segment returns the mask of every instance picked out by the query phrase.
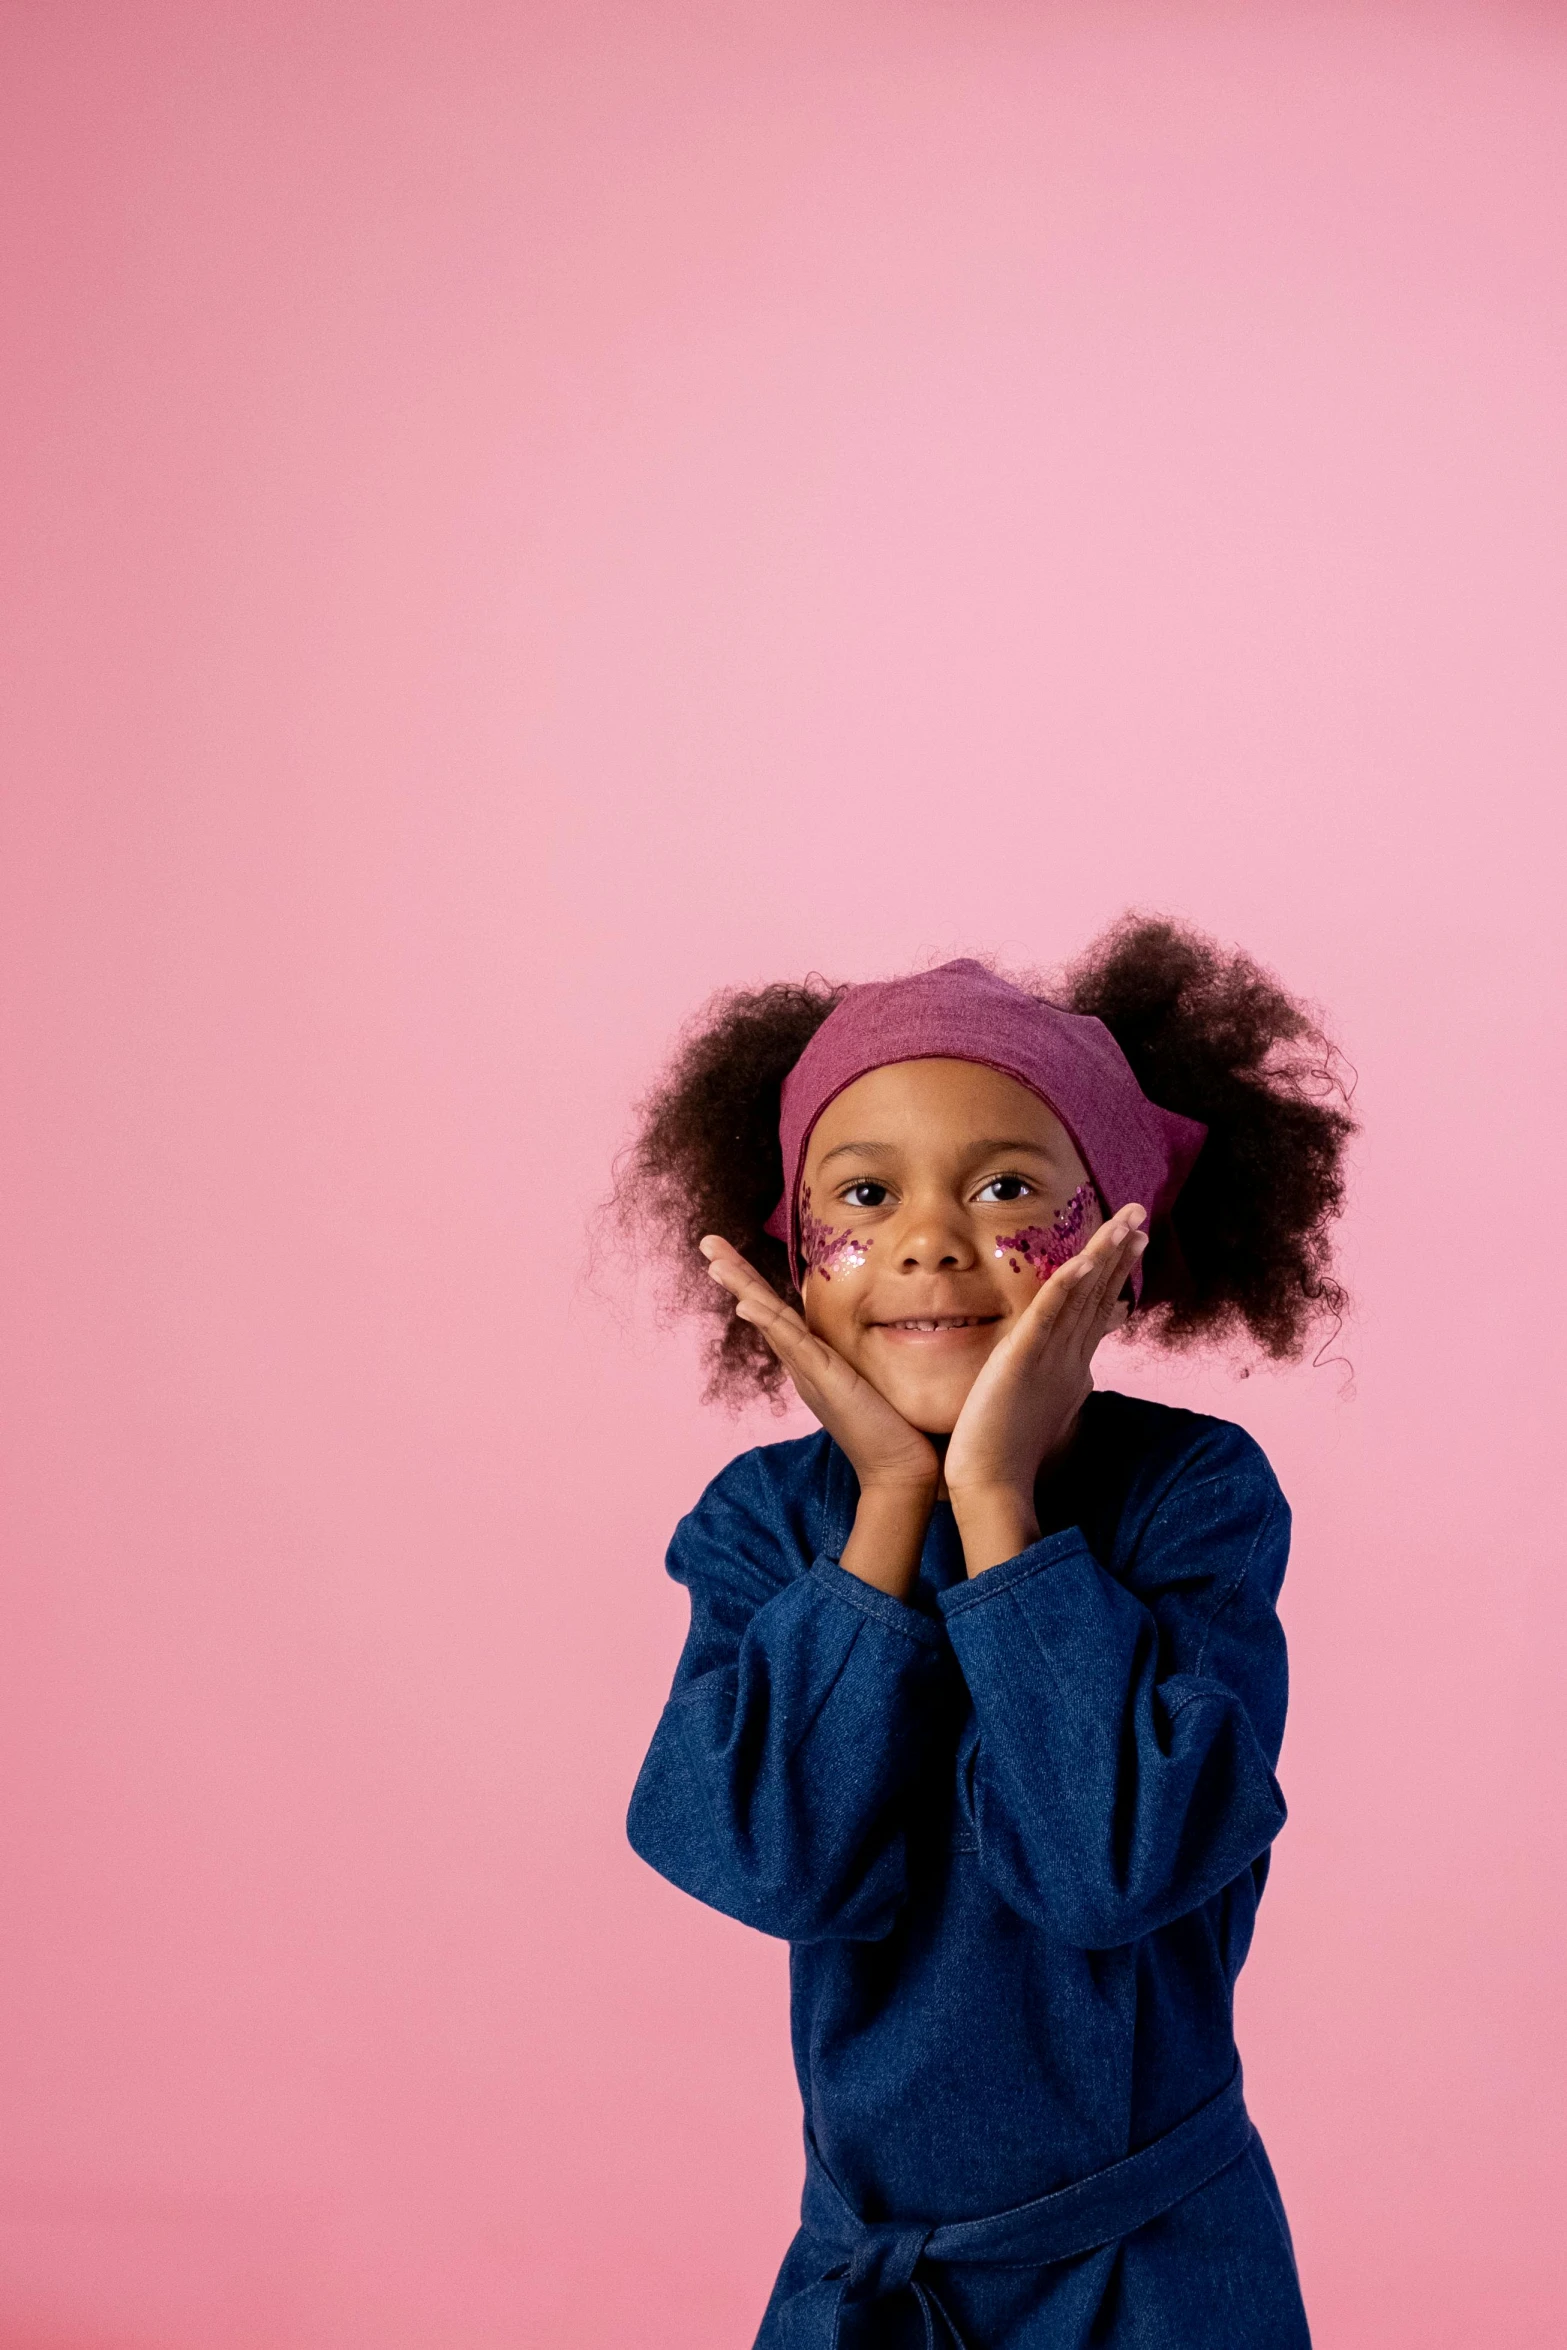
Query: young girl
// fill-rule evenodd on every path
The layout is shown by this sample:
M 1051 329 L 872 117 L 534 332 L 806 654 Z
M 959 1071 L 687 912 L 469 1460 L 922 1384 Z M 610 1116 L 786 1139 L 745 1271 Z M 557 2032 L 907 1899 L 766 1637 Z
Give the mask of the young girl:
M 883 985 L 777 987 L 722 999 L 652 1099 L 621 1199 L 677 1246 L 724 1322 L 713 1351 L 715 1393 L 794 1384 L 821 1432 L 749 1451 L 720 1473 L 675 1532 L 666 1566 L 690 1593 L 691 1629 L 628 1811 L 634 1849 L 695 1898 L 791 1944 L 792 2035 L 806 2128 L 802 2212 L 754 2349 L 1298 2350 L 1308 2339 L 1284 2208 L 1242 2098 L 1231 2005 L 1284 1807 L 1275 1777 L 1287 1688 L 1278 1599 L 1289 1512 L 1259 1446 L 1232 1423 L 1093 1387 L 1097 1345 L 1126 1322 L 1168 1345 L 1248 1336 L 1282 1359 L 1343 1302 L 1327 1261 L 1349 1120 L 1324 1038 L 1264 972 L 1169 923 L 1125 921 L 1071 971 L 1059 1002 L 965 960 Z

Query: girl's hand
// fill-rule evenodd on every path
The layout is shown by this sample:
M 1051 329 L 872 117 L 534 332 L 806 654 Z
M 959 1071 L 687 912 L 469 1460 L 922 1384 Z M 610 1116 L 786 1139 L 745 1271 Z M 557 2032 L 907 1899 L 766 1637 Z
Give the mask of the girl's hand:
M 841 1567 L 901 1601 L 907 1601 L 917 1578 L 924 1537 L 940 1482 L 940 1463 L 927 1437 L 909 1424 L 842 1356 L 815 1335 L 729 1242 L 709 1235 L 699 1243 L 711 1276 L 736 1298 L 736 1314 L 758 1327 L 805 1403 L 849 1458 L 861 1487 L 854 1526 L 841 1556 Z
M 863 1493 L 888 1491 L 921 1499 L 927 1517 L 940 1481 L 940 1462 L 928 1438 L 904 1419 L 841 1355 L 810 1331 L 801 1316 L 788 1306 L 731 1244 L 711 1234 L 699 1242 L 711 1276 L 735 1297 L 737 1315 L 756 1326 L 790 1378 L 799 1396 L 849 1457 Z
M 1066 1453 L 1083 1403 L 1092 1389 L 1091 1360 L 1101 1339 L 1126 1316 L 1118 1300 L 1127 1278 L 1147 1245 L 1142 1207 L 1129 1204 L 1096 1231 L 1080 1253 L 1051 1274 L 1018 1322 L 987 1358 L 963 1406 L 948 1446 L 944 1472 L 970 1575 L 1013 1556 L 1039 1537 L 1033 1490 L 1040 1469 Z

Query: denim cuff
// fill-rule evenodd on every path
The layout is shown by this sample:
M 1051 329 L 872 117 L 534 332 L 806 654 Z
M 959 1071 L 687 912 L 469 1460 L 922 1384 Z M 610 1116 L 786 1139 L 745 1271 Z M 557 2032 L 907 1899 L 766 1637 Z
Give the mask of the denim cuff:
M 1015 1556 L 939 1592 L 937 1601 L 946 1617 L 1009 1590 L 1033 1576 L 1079 1554 L 1092 1556 L 1082 1532 L 1075 1526 L 1038 1539 Z
M 825 1555 L 815 1560 L 809 1572 L 835 1597 L 920 1646 L 939 1648 L 946 1644 L 942 1628 L 917 1609 L 844 1569 L 838 1561 Z

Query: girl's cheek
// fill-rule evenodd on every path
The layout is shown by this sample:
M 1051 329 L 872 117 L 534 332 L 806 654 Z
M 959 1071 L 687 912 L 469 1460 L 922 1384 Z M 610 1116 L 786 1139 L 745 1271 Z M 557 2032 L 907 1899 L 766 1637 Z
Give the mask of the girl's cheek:
M 800 1225 L 800 1255 L 807 1271 L 818 1274 L 823 1281 L 830 1281 L 834 1273 L 842 1274 L 862 1270 L 872 1241 L 823 1222 L 812 1213 L 810 1186 L 802 1189 L 799 1215 Z
M 997 1235 L 993 1252 L 1014 1274 L 1029 1270 L 1040 1284 L 1081 1250 L 1100 1220 L 1097 1195 L 1091 1183 L 1081 1184 L 1048 1226 L 1030 1225 L 1010 1234 Z

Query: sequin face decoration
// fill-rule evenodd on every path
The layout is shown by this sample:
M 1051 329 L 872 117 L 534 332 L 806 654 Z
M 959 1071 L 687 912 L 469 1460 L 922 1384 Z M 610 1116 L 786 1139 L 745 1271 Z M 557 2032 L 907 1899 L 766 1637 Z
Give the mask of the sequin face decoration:
M 1007 1260 L 1012 1271 L 1020 1271 L 1026 1262 L 1041 1283 L 1082 1248 L 1096 1203 L 1096 1194 L 1092 1183 L 1081 1184 L 1048 1227 L 1029 1226 L 1012 1235 L 998 1236 L 995 1245 L 995 1257 Z
M 799 1217 L 801 1258 L 807 1270 L 819 1274 L 824 1281 L 830 1280 L 833 1272 L 857 1271 L 864 1266 L 871 1241 L 829 1225 L 812 1213 L 810 1186 L 802 1189 Z

